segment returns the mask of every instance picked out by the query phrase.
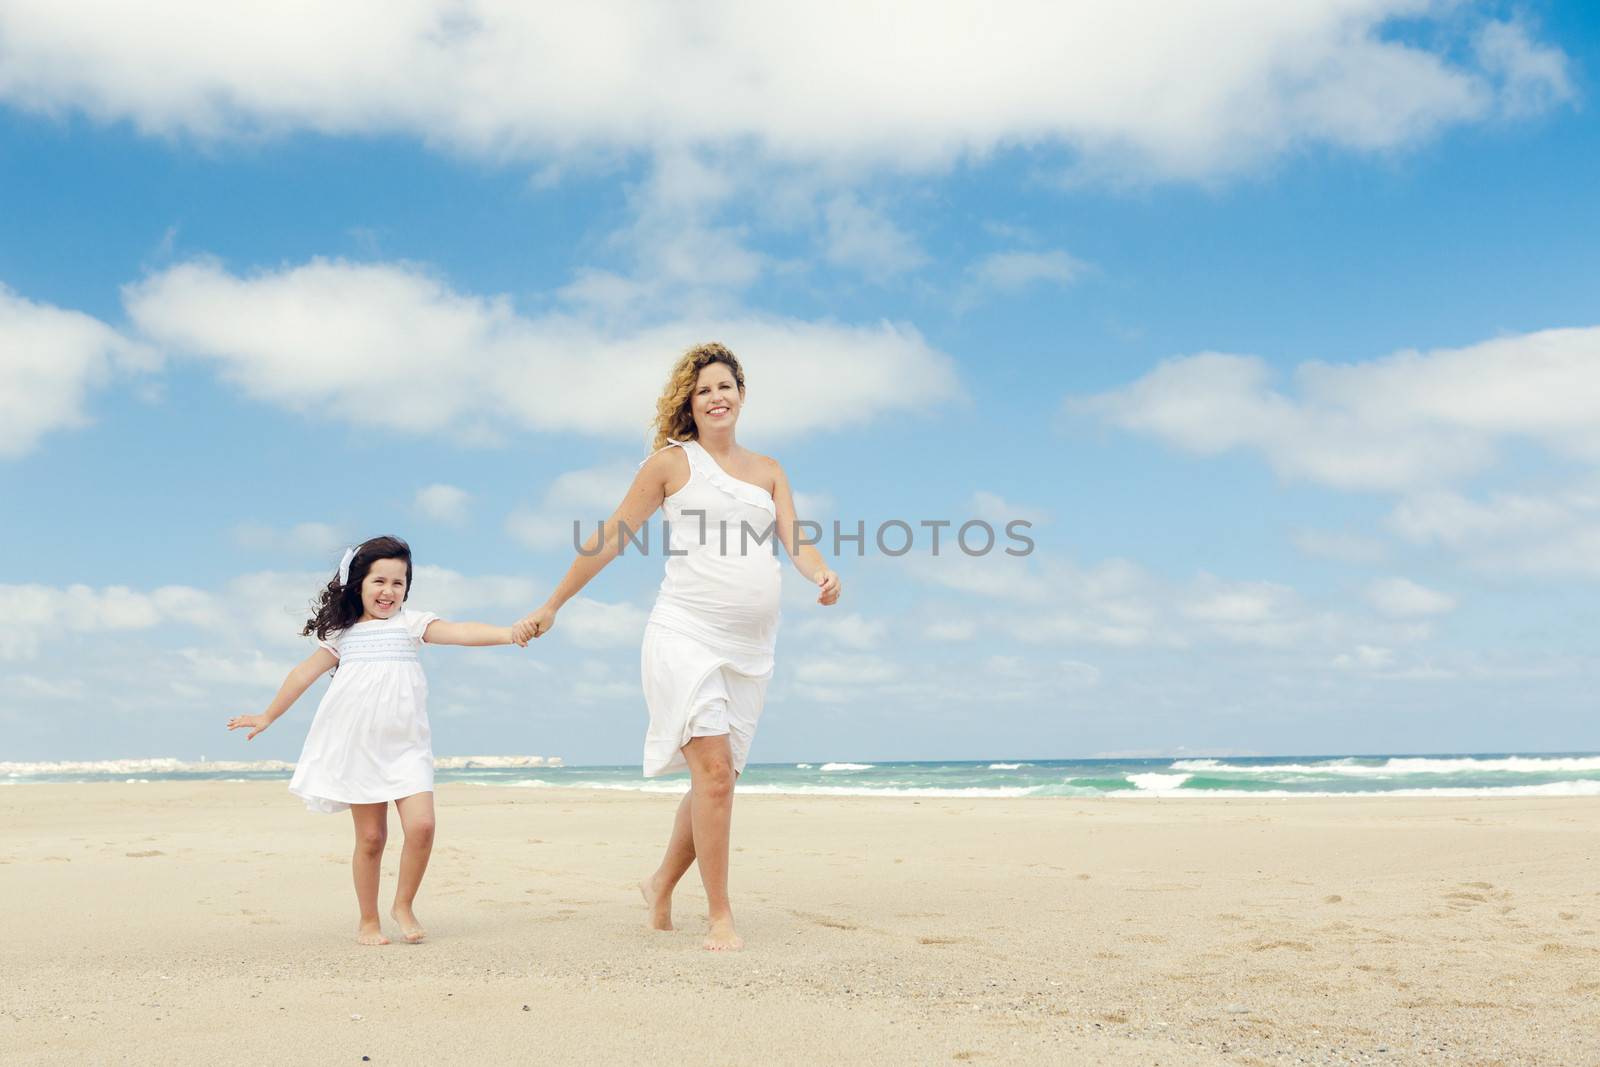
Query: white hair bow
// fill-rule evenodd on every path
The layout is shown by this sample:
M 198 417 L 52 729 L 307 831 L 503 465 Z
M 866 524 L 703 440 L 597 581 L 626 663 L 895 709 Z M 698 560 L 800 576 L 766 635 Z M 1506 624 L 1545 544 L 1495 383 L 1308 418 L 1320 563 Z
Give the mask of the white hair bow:
M 349 547 L 345 550 L 338 569 L 338 579 L 341 586 L 348 584 L 351 564 L 358 551 L 358 547 Z

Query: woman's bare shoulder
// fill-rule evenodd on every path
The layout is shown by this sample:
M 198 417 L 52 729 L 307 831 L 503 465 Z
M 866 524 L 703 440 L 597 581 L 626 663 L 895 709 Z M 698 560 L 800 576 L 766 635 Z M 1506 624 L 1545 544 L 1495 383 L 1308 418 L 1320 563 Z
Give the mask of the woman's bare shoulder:
M 671 484 L 681 485 L 687 479 L 689 472 L 689 461 L 682 448 L 669 445 L 653 453 L 640 466 L 640 476 L 648 481 L 657 482 L 665 486 Z

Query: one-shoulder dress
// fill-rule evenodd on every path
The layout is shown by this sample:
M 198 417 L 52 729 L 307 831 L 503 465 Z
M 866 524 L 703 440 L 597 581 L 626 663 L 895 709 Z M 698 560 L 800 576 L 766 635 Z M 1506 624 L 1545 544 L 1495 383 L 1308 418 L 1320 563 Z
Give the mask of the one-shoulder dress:
M 767 490 L 729 475 L 696 440 L 668 442 L 684 450 L 692 472 L 687 483 L 664 501 L 668 548 L 665 575 L 647 624 L 641 654 L 642 681 L 649 715 L 643 758 L 643 775 L 652 777 L 687 768 L 681 749 L 692 737 L 728 734 L 735 771 L 743 771 L 772 673 L 780 609 L 781 566 L 777 557 L 776 508 Z

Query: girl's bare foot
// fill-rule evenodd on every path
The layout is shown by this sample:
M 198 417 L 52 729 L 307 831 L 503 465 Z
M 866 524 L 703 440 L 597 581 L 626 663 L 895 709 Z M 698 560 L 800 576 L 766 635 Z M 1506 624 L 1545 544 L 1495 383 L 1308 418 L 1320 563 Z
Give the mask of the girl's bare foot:
M 659 875 L 653 875 L 639 883 L 639 888 L 644 899 L 649 913 L 648 923 L 652 929 L 660 931 L 671 931 L 675 929 L 671 920 L 671 895 L 660 890 L 658 886 Z
M 390 940 L 383 934 L 380 923 L 375 920 L 371 922 L 363 922 L 359 925 L 357 940 L 358 944 L 370 946 L 381 946 L 391 944 Z
M 391 909 L 391 915 L 399 925 L 405 941 L 412 944 L 422 943 L 426 936 L 426 932 L 416 918 L 410 906 L 396 902 Z
M 711 921 L 708 934 L 703 944 L 703 948 L 709 951 L 736 951 L 742 949 L 744 945 L 742 938 L 736 933 L 731 916 L 723 919 Z

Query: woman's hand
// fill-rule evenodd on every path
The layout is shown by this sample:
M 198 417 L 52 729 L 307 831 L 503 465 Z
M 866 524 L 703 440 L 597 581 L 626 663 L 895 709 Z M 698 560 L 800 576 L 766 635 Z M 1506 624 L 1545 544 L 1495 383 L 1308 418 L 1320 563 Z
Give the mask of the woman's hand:
M 251 740 L 270 726 L 273 720 L 265 715 L 247 715 L 243 716 L 236 716 L 228 721 L 227 727 L 230 731 L 242 728 L 250 728 L 251 732 L 247 736 L 247 741 Z
M 552 628 L 556 619 L 557 610 L 547 605 L 526 616 L 512 627 L 513 642 L 525 648 L 528 641 L 542 636 Z
M 833 605 L 838 601 L 841 590 L 840 578 L 830 569 L 823 567 L 813 574 L 812 578 L 819 586 L 819 591 L 818 603 L 827 606 Z

